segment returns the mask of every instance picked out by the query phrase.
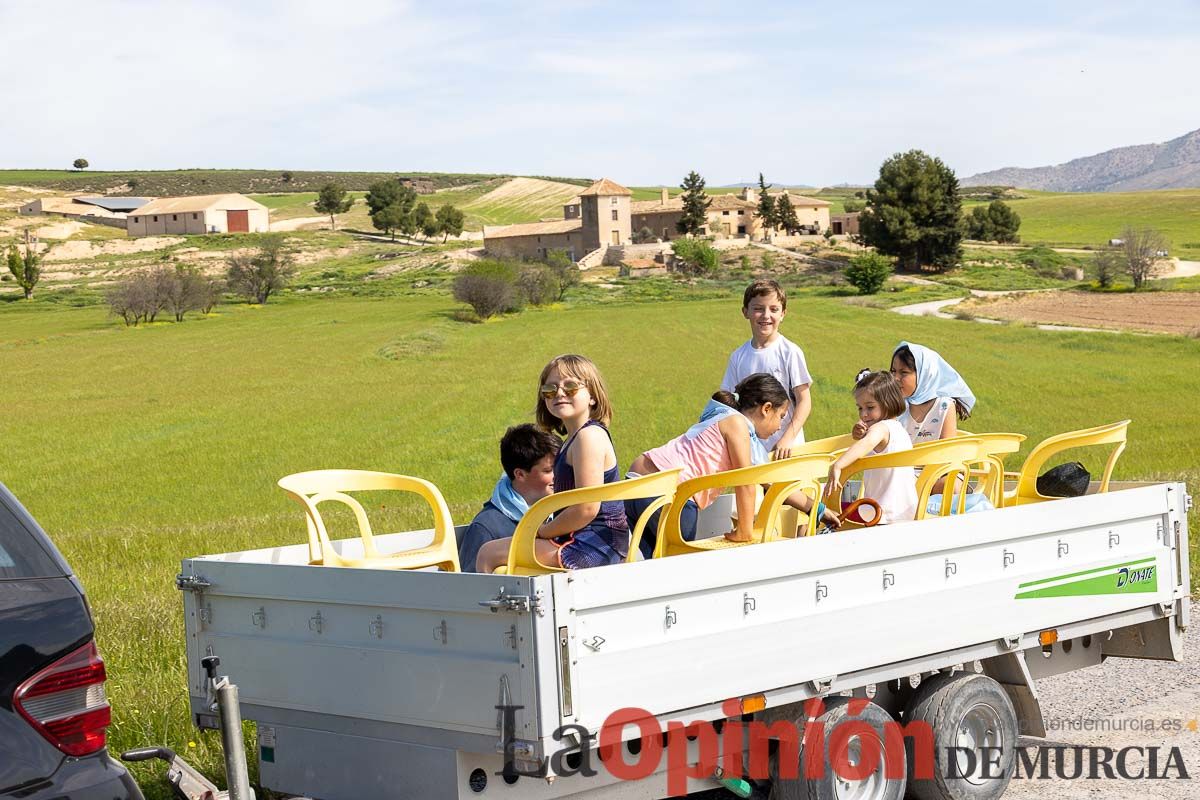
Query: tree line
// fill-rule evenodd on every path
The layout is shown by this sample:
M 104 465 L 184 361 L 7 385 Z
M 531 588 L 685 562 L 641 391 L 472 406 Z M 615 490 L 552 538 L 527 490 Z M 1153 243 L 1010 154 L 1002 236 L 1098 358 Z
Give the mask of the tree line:
M 961 263 L 963 238 L 1008 243 L 1019 242 L 1020 216 L 1001 200 L 973 207 L 969 214 L 963 214 L 958 182 L 954 172 L 944 162 L 918 149 L 890 157 L 883 164 L 874 186 L 865 192 L 865 206 L 859 219 L 860 239 L 881 253 L 895 257 L 899 268 L 911 271 L 930 269 L 940 273 Z M 1121 235 L 1093 256 L 1092 270 L 1102 289 L 1111 286 L 1116 275 L 1123 271 L 1129 275 L 1135 289 L 1142 287 L 1145 281 L 1161 271 L 1168 249 L 1167 237 L 1155 229 L 1126 226 Z

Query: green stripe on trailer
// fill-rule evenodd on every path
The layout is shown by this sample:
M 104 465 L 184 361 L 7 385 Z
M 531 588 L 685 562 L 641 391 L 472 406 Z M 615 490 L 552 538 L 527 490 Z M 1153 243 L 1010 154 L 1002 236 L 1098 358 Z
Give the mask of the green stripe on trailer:
M 1123 567 L 1131 567 L 1135 565 L 1148 563 L 1156 560 L 1152 557 L 1144 559 L 1096 568 L 1027 582 L 1019 584 L 1019 588 L 1023 588 L 1076 577 L 1117 569 Z
M 1131 568 L 1132 564 L 1143 564 L 1154 559 L 1147 559 L 1136 562 L 1131 562 L 1130 566 L 1121 566 L 1114 572 L 1057 585 L 1032 590 L 1016 594 L 1014 599 L 1032 599 L 1062 597 L 1156 592 L 1158 588 L 1156 565 Z

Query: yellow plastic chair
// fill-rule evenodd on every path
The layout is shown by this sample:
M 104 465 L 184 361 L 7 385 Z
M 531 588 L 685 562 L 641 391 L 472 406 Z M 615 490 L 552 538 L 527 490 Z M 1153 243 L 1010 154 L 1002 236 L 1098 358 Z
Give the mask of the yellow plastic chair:
M 972 465 L 972 476 L 980 478 L 978 490 L 985 495 L 996 509 L 1004 506 L 1004 456 L 1019 451 L 1022 442 L 1028 437 L 1022 434 L 1001 432 L 978 434 L 960 431 L 960 436 L 980 439 L 982 460 Z
M 844 450 L 852 445 L 856 440 L 849 434 L 843 434 L 806 442 L 791 448 L 790 458 L 807 455 L 816 454 L 833 454 Z
M 842 472 L 844 483 L 852 476 L 870 469 L 893 468 L 921 468 L 916 483 L 918 502 L 915 519 L 920 520 L 926 518 L 929 501 L 936 483 L 945 477 L 940 515 L 947 516 L 954 510 L 958 513 L 963 513 L 972 463 L 985 461 L 983 441 L 973 437 L 954 437 L 921 444 L 904 451 L 866 456 L 851 464 Z M 842 529 L 851 529 L 858 526 L 852 522 L 844 522 Z
M 1061 499 L 1040 494 L 1036 487 L 1037 478 L 1047 461 L 1063 451 L 1083 447 L 1115 445 L 1109 455 L 1097 492 L 1107 492 L 1115 463 L 1125 448 L 1130 419 L 1092 428 L 1068 432 L 1049 437 L 1034 447 L 1022 466 L 1019 473 L 1007 473 L 1006 477 L 1016 478 L 1015 489 L 1004 493 L 1005 506 L 1019 505 Z
M 782 538 L 780 531 L 780 511 L 783 501 L 795 491 L 801 489 L 808 490 L 814 498 L 820 494 L 819 480 L 827 474 L 832 457 L 826 453 L 816 453 L 699 477 L 683 482 L 676 488 L 668 509 L 661 518 L 654 558 L 738 547 Z M 753 539 L 746 542 L 732 542 L 721 536 L 688 541 L 683 538 L 680 522 L 683 507 L 694 494 L 711 489 L 770 484 L 753 524 Z
M 435 485 L 420 478 L 381 472 L 338 469 L 330 469 L 296 473 L 280 479 L 277 484 L 304 508 L 307 523 L 310 564 L 315 565 L 385 569 L 418 569 L 434 566 L 443 571 L 460 571 L 454 527 L 447 504 Z M 425 547 L 388 554 L 380 554 L 375 545 L 373 533 L 365 509 L 348 491 L 400 491 L 418 495 L 430 505 L 434 518 L 434 540 Z M 340 502 L 351 509 L 355 516 L 363 544 L 364 558 L 347 558 L 337 553 L 332 546 L 318 507 L 322 502 Z
M 535 548 L 538 527 L 552 514 L 562 509 L 581 504 L 649 498 L 657 498 L 636 522 L 631 532 L 630 556 L 634 554 L 643 531 L 651 515 L 665 504 L 661 501 L 670 497 L 676 486 L 680 470 L 674 469 L 628 480 L 554 493 L 536 502 L 522 518 L 514 532 L 506 565 L 495 572 L 513 575 L 529 576 L 568 571 L 556 565 L 547 565 L 537 560 Z

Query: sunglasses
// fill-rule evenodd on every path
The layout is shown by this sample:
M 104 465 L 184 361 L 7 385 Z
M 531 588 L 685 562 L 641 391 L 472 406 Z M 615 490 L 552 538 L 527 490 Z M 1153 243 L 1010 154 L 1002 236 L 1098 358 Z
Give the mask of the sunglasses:
M 546 399 L 551 399 L 555 397 L 560 389 L 568 397 L 572 397 L 580 390 L 586 388 L 586 384 L 575 380 L 568 379 L 558 384 L 543 384 L 540 388 L 539 392 L 542 397 Z

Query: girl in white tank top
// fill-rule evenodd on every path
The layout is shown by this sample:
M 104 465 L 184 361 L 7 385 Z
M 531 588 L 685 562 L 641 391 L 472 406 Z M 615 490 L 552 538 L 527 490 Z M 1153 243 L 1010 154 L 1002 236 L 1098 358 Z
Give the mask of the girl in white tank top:
M 906 409 L 898 381 L 889 373 L 863 370 L 859 374 L 854 393 L 859 412 L 859 421 L 868 427 L 865 434 L 830 466 L 826 496 L 839 498 L 842 486 L 842 471 L 859 459 L 872 454 L 892 453 L 912 449 L 912 441 L 904 425 L 897 419 Z M 883 510 L 880 525 L 914 519 L 917 508 L 916 477 L 912 467 L 865 470 L 863 477 L 863 496 L 876 500 Z

